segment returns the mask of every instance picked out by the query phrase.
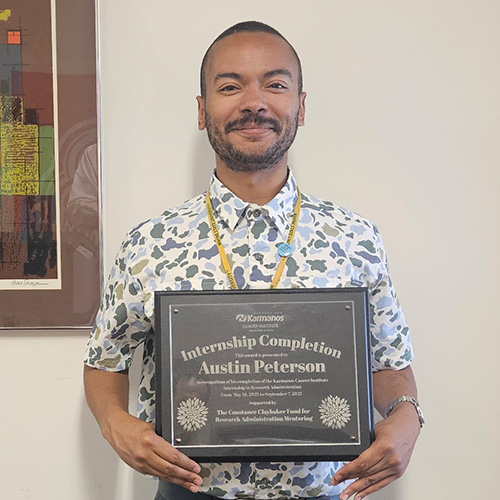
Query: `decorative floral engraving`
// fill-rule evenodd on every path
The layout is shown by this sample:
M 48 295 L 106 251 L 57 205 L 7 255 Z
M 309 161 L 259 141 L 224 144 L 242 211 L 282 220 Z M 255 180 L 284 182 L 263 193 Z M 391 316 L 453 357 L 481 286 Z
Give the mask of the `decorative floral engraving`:
M 208 409 L 203 401 L 195 397 L 196 398 L 189 398 L 186 400 L 181 402 L 177 410 L 177 420 L 184 430 L 189 431 L 194 431 L 205 426 L 207 422 Z
M 323 399 L 319 408 L 321 421 L 325 426 L 336 429 L 342 429 L 350 419 L 351 418 L 350 407 L 345 399 L 335 396 L 329 395 L 327 398 Z

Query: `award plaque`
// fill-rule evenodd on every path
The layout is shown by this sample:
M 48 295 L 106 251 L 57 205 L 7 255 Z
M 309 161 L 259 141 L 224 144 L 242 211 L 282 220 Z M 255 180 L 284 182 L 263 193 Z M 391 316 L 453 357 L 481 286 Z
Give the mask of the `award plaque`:
M 156 431 L 180 451 L 198 461 L 320 461 L 351 460 L 368 448 L 373 440 L 373 415 L 367 291 L 364 288 L 155 292 L 156 403 Z

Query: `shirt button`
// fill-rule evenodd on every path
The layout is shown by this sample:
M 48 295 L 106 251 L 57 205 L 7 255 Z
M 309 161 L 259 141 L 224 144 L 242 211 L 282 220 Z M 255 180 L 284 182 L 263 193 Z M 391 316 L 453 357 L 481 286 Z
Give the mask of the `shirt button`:
M 254 212 L 254 216 L 256 217 L 260 217 L 261 215 L 261 211 L 258 209 L 257 208 Z
M 249 208 L 249 210 L 247 210 L 246 214 L 247 218 L 251 218 L 252 216 L 252 212 Z
M 253 255 L 256 260 L 260 262 L 262 262 L 264 258 L 264 255 L 261 253 L 256 253 Z

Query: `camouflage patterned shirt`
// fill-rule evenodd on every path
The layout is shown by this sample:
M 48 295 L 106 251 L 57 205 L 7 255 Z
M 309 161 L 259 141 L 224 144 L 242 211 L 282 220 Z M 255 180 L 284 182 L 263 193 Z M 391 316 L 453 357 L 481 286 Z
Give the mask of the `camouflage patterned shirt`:
M 145 222 L 130 231 L 121 247 L 110 273 L 99 313 L 88 343 L 85 363 L 98 369 L 117 371 L 129 369 L 135 348 L 144 343 L 138 412 L 140 418 L 153 422 L 155 417 L 153 305 L 155 290 L 221 290 L 230 288 L 208 221 L 204 194 Z M 293 244 L 294 252 L 288 259 L 278 288 L 305 288 L 363 286 L 369 288 L 372 355 L 372 370 L 402 369 L 411 363 L 413 357 L 408 328 L 388 273 L 386 256 L 379 233 L 372 223 L 350 211 L 302 193 L 301 212 Z M 274 199 L 264 206 L 247 203 L 238 198 L 213 175 L 210 186 L 210 194 L 221 238 L 239 288 L 269 288 L 280 259 L 276 247 L 286 239 L 298 190 L 291 172 L 287 183 Z M 225 499 L 246 498 L 267 499 L 336 496 L 344 487 L 332 487 L 329 480 L 342 464 L 334 462 L 259 463 L 202 464 L 202 492 Z

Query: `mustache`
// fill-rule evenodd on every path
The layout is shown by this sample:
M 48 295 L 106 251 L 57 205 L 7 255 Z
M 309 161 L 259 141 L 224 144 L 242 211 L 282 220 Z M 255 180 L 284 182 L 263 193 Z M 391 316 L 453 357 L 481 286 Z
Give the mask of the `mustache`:
M 226 134 L 232 131 L 248 124 L 263 125 L 269 125 L 273 131 L 279 134 L 282 128 L 277 120 L 270 118 L 264 117 L 255 113 L 251 113 L 240 118 L 236 120 L 228 122 L 225 126 L 225 132 Z

